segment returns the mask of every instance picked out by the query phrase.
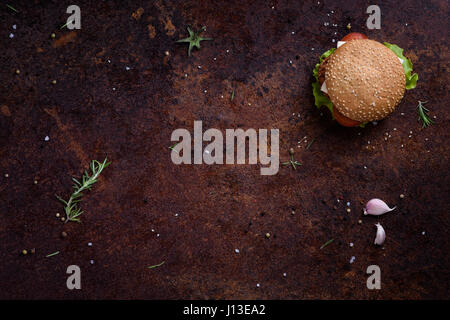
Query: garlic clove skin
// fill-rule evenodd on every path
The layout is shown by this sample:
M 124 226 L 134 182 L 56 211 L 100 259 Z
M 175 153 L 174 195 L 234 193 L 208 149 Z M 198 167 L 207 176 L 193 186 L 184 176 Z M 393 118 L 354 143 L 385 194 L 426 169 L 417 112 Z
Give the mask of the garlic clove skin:
M 385 230 L 384 229 L 381 225 L 382 224 L 378 223 L 374 225 L 377 227 L 376 237 L 374 243 L 376 245 L 382 245 L 384 242 L 386 238 Z
M 364 209 L 364 215 L 381 215 L 385 213 L 389 212 L 395 209 L 396 207 L 391 208 L 383 201 L 379 199 L 375 198 L 368 201 L 365 208 Z

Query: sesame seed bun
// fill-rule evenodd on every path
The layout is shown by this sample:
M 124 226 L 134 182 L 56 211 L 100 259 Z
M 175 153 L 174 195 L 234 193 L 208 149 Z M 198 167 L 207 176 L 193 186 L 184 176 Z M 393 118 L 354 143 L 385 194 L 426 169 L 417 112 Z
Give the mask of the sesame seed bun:
M 398 58 L 389 48 L 378 42 L 366 39 L 348 41 L 338 48 L 328 59 L 325 72 L 325 79 L 328 95 L 334 106 L 341 114 L 353 120 L 364 122 L 379 120 L 384 118 L 392 112 L 401 100 L 404 94 L 406 79 L 402 65 Z

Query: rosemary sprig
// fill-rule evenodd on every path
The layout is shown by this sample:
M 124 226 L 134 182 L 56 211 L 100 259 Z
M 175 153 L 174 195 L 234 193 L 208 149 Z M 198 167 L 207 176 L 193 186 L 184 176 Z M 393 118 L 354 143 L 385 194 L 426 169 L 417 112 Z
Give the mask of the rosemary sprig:
M 19 11 L 10 5 L 8 4 L 6 4 L 7 7 L 17 13 L 19 12 Z
M 166 262 L 164 261 L 160 263 L 155 265 L 149 266 L 148 269 L 151 269 L 156 268 L 161 266 Z
M 290 160 L 286 162 L 281 163 L 283 164 L 281 165 L 290 165 L 292 166 L 294 170 L 296 170 L 296 166 L 300 166 L 301 164 L 301 163 L 295 160 L 294 159 L 293 153 L 292 155 L 291 153 Z
M 425 128 L 430 125 L 434 123 L 429 117 L 428 114 L 429 111 L 424 105 L 428 103 L 428 101 L 423 101 L 425 102 L 418 101 L 417 111 L 419 116 L 419 118 L 418 120 L 422 122 L 422 128 Z
M 200 32 L 201 33 L 206 30 L 206 27 L 202 27 L 199 31 L 195 32 L 190 27 L 186 27 L 189 34 L 189 37 L 175 41 L 178 43 L 181 43 L 186 42 L 184 43 L 189 43 L 188 54 L 189 57 L 191 54 L 192 49 L 195 47 L 200 50 L 200 42 L 202 41 L 209 40 L 209 41 L 214 39 L 210 38 L 204 38 L 200 36 Z
M 174 147 L 175 149 L 175 146 L 179 143 L 176 143 L 171 146 L 169 146 L 169 149 L 172 149 L 170 150 L 175 151 Z
M 90 164 L 90 168 L 92 172 L 91 176 L 86 170 L 83 176 L 81 182 L 75 178 L 71 177 L 74 183 L 73 187 L 74 191 L 68 201 L 64 200 L 58 196 L 56 196 L 65 206 L 64 208 L 66 216 L 66 222 L 71 221 L 80 222 L 80 219 L 78 218 L 83 212 L 80 207 L 76 204 L 81 201 L 82 193 L 83 191 L 92 189 L 93 184 L 97 182 L 97 179 L 100 174 L 111 162 L 107 162 L 107 158 L 106 158 L 102 163 L 96 160 L 92 160 Z
M 330 244 L 334 241 L 334 237 L 333 239 L 331 239 L 324 243 L 320 248 L 321 250 Z
M 48 257 L 46 258 L 54 256 L 59 254 L 59 251 L 56 251 L 56 252 L 49 254 L 45 257 Z

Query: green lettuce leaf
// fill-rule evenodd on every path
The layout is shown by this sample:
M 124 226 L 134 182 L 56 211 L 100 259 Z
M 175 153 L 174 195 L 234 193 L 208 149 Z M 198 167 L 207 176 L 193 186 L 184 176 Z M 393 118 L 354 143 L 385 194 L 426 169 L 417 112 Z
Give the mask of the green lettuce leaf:
M 315 106 L 319 108 L 324 105 L 324 106 L 328 107 L 328 108 L 333 115 L 333 106 L 331 101 L 328 97 L 324 95 L 320 89 L 321 87 L 320 83 L 317 81 L 312 84 L 313 89 L 313 93 L 315 100 Z
M 416 86 L 418 78 L 418 74 L 417 73 L 411 74 L 412 72 L 413 66 L 411 60 L 406 58 L 403 54 L 403 49 L 394 44 L 389 44 L 391 43 L 384 42 L 384 45 L 393 51 L 399 58 L 403 60 L 403 61 L 402 65 L 406 76 L 406 88 L 407 90 L 414 89 Z
M 321 63 L 336 50 L 336 48 L 332 48 L 321 55 L 319 63 L 315 65 L 315 67 L 313 71 L 313 74 L 316 80 L 312 85 L 313 89 L 313 93 L 315 100 L 315 105 L 318 109 L 322 106 L 326 106 L 330 111 L 334 119 L 333 110 L 333 105 L 330 99 L 322 93 L 321 89 L 320 91 L 321 86 L 318 79 L 318 70 Z

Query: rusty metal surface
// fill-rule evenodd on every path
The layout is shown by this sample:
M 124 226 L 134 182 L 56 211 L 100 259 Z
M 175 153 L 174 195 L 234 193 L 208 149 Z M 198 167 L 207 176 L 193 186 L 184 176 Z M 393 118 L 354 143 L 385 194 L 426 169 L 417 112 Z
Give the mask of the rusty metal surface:
M 1 82 L 0 109 L 0 298 L 5 299 L 164 299 L 311 299 L 415 299 L 448 298 L 449 286 L 449 184 L 448 5 L 447 1 L 382 1 L 382 30 L 369 31 L 365 28 L 367 1 L 319 1 L 263 1 L 78 1 L 82 16 L 81 31 L 59 30 L 68 16 L 65 12 L 70 1 L 10 1 L 21 12 L 15 13 L 4 7 L 0 9 Z M 398 44 L 412 60 L 419 75 L 419 87 L 408 92 L 398 108 L 388 119 L 362 129 L 340 128 L 325 111 L 315 110 L 311 89 L 312 70 L 319 56 L 347 33 L 346 24 L 374 39 Z M 261 176 L 257 165 L 174 165 L 170 159 L 170 135 L 175 128 L 193 129 L 193 120 L 203 120 L 203 128 L 280 128 L 280 160 L 287 160 L 289 148 L 294 147 L 302 166 L 296 171 L 283 166 L 276 176 Z M 112 161 L 93 190 L 84 196 L 82 224 L 60 222 L 54 215 L 63 210 L 53 194 L 67 196 L 71 190 L 71 176 L 79 177 L 91 159 L 103 159 L 106 154 Z M 215 38 L 187 58 L 187 47 L 174 41 L 186 37 L 186 26 L 208 27 L 204 34 Z M 398 209 L 379 218 L 362 216 L 363 203 L 373 197 L 381 198 Z M 422 130 L 415 110 L 418 100 L 428 100 L 435 125 Z M 366 268 L 373 263 L 382 269 L 382 290 L 369 291 L 366 287 Z M 66 289 L 66 268 L 73 263 L 82 269 L 82 291 Z M 383 248 L 372 245 L 378 220 L 387 231 L 387 240 Z M 320 251 L 320 246 L 332 237 L 336 241 Z M 35 248 L 37 253 L 23 256 L 21 250 Z M 164 261 L 164 265 L 153 270 L 146 267 Z M 59 249 L 60 255 L 44 257 Z M 63 230 L 69 235 L 63 239 L 60 235 Z M 349 200 L 351 212 L 345 211 Z

